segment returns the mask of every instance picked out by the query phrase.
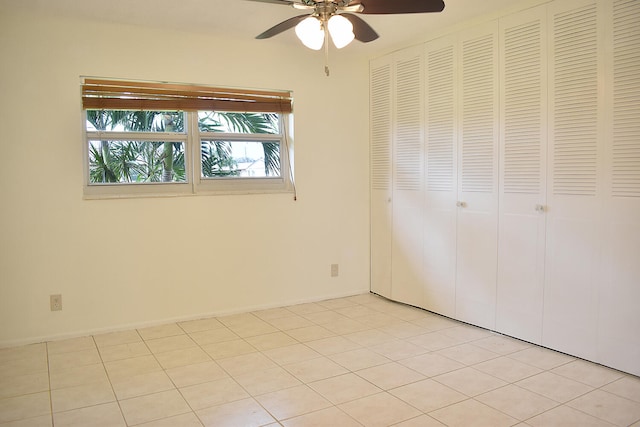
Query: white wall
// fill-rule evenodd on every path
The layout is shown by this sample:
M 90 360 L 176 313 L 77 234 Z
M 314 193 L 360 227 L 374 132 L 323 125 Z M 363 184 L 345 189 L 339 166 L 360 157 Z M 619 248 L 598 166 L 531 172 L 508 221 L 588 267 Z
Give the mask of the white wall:
M 322 54 L 269 41 L 236 41 L 195 34 L 43 16 L 13 8 L 5 1 L 0 19 L 0 234 L 0 346 L 17 344 L 211 314 L 228 313 L 365 292 L 369 290 L 368 93 L 368 59 L 332 50 L 332 78 L 323 76 Z M 215 196 L 114 200 L 83 200 L 82 127 L 79 79 L 80 75 L 293 90 L 295 103 L 295 161 L 298 201 L 294 202 L 291 195 Z M 49 312 L 49 294 L 62 293 L 63 312 Z M 340 278 L 330 278 L 330 263 L 340 263 Z

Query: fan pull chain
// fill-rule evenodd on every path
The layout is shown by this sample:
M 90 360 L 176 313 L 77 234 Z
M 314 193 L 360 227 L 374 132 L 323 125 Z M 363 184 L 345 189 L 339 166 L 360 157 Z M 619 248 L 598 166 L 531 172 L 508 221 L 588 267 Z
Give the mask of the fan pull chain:
M 328 77 L 330 76 L 329 61 L 329 33 L 327 28 L 324 28 L 324 39 L 325 37 L 324 45 L 325 67 L 324 66 L 326 76 Z M 327 22 L 323 23 L 323 27 L 326 27 L 326 23 Z

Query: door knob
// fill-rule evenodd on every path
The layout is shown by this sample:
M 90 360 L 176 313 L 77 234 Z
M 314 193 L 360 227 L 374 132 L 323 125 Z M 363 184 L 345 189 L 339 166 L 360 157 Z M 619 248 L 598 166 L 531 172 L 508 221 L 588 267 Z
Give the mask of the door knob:
M 466 202 L 462 201 L 457 201 L 456 204 L 457 207 L 463 208 L 467 206 Z

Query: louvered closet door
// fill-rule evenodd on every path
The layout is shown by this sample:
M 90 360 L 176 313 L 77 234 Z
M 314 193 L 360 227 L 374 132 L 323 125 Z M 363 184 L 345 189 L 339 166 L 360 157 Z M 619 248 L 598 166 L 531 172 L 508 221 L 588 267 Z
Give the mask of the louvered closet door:
M 392 299 L 417 306 L 422 305 L 423 217 L 423 146 L 422 75 L 422 48 L 404 50 L 394 55 L 394 75 L 393 156 L 393 232 L 392 255 Z
M 498 183 L 498 34 L 497 21 L 460 34 L 459 48 L 461 57 L 459 80 L 461 84 L 460 103 L 458 181 L 457 259 L 456 302 L 456 317 L 464 321 L 491 329 L 495 328 L 497 259 Z
M 370 72 L 370 133 L 371 189 L 371 291 L 386 297 L 391 297 L 391 264 L 392 230 L 392 130 L 391 122 L 392 96 L 392 66 L 390 58 L 371 61 Z
M 547 242 L 545 270 L 543 345 L 592 360 L 596 357 L 597 307 L 597 284 L 600 273 L 602 182 L 602 160 L 601 145 L 598 141 L 600 132 L 599 66 L 600 48 L 598 37 L 598 24 L 597 3 L 593 1 L 563 1 L 549 4 L 550 49 L 549 88 L 550 113 L 548 195 Z
M 457 79 L 457 62 L 456 57 L 457 37 L 451 36 L 427 43 L 425 50 L 425 131 L 426 173 L 424 234 L 424 308 L 451 317 L 455 316 L 456 230 L 457 212 L 456 204 L 457 196 Z
M 640 299 L 640 50 L 640 2 L 636 0 L 614 0 L 606 5 L 606 24 L 612 31 L 611 46 L 606 50 L 608 54 L 606 72 L 609 97 L 606 110 L 611 116 L 607 118 L 606 175 L 603 259 L 603 276 L 599 292 L 598 361 L 640 376 L 640 310 L 638 306 Z
M 535 343 L 540 343 L 542 336 L 542 323 L 544 272 L 546 183 L 547 105 L 546 7 L 540 7 L 500 19 L 500 76 L 501 80 L 500 99 L 500 188 L 497 299 L 496 326 L 498 331 Z

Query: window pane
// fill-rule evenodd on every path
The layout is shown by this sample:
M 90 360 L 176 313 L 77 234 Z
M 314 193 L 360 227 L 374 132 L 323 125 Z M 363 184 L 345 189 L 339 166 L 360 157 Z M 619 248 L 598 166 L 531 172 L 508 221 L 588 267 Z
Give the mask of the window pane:
M 221 178 L 228 177 L 253 178 L 280 177 L 280 144 L 276 142 L 241 141 L 201 140 L 202 178 Z
M 105 131 L 128 132 L 169 132 L 184 133 L 184 113 L 177 111 L 135 111 L 113 110 L 87 110 L 87 116 L 86 127 L 87 131 Z
M 104 140 L 100 141 L 92 140 L 89 144 L 89 166 L 90 184 L 103 183 L 119 183 L 186 182 L 185 167 L 185 142 L 161 141 L 132 141 Z
M 239 113 L 227 112 L 205 111 L 199 111 L 198 116 L 199 130 L 202 132 L 219 132 L 230 133 L 253 134 L 280 134 L 278 114 L 272 113 Z

